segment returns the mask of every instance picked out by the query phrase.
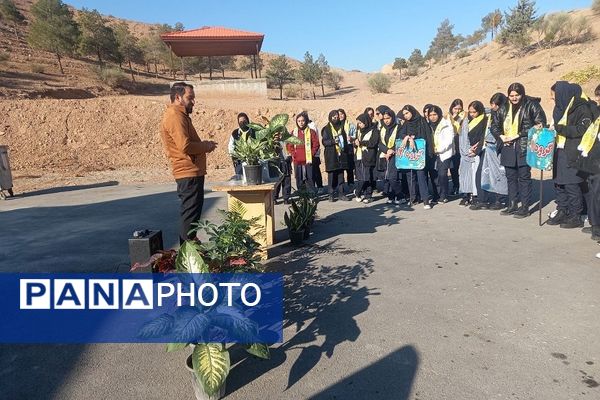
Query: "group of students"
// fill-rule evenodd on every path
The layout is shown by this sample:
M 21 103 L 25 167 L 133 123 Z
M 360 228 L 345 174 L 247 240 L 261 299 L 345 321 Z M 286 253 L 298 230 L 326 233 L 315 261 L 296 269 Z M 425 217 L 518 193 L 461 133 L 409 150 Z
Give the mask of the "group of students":
M 461 99 L 454 99 L 445 115 L 439 105 L 427 104 L 421 114 L 413 105 L 405 105 L 397 114 L 388 106 L 382 105 L 374 109 L 369 107 L 356 117 L 356 124 L 349 121 L 343 109 L 332 110 L 328 116 L 328 123 L 319 131 L 305 110 L 295 115 L 295 128 L 290 132 L 301 140 L 299 145 L 286 144 L 281 147 L 281 167 L 284 177 L 277 191 L 277 197 L 281 189 L 284 203 L 288 203 L 291 195 L 291 173 L 295 175 L 297 189 L 305 185 L 308 190 L 317 191 L 323 187 L 321 172 L 321 146 L 328 179 L 329 201 L 350 201 L 351 186 L 357 202 L 371 203 L 375 191 L 380 190 L 389 204 L 415 204 L 422 202 L 425 209 L 431 209 L 433 204 L 446 204 L 452 195 L 462 195 L 460 205 L 475 210 L 490 209 L 519 218 L 528 217 L 532 200 L 531 168 L 527 163 L 528 133 L 532 127 L 554 129 L 557 135 L 553 167 L 553 175 L 557 207 L 547 224 L 575 228 L 584 226 L 581 217 L 586 207 L 591 229 L 585 229 L 596 240 L 600 240 L 600 146 L 599 141 L 600 117 L 600 85 L 595 91 L 596 102 L 586 96 L 579 85 L 559 80 L 550 89 L 555 104 L 550 124 L 540 102 L 540 98 L 528 96 L 522 83 L 512 83 L 505 94 L 497 93 L 491 97 L 489 110 L 480 100 L 471 101 L 466 109 Z M 424 140 L 425 166 L 419 170 L 396 168 L 397 147 L 415 149 L 418 138 Z M 243 113 L 238 116 L 239 128 L 232 133 L 230 148 L 241 138 L 252 133 L 248 126 L 249 118 Z M 242 168 L 234 159 L 235 169 Z

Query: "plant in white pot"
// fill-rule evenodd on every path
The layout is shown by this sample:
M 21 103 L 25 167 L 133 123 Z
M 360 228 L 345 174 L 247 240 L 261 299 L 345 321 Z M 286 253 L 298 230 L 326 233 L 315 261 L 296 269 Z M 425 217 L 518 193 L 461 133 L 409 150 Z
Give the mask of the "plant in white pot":
M 286 127 L 289 117 L 287 114 L 277 114 L 271 120 L 265 119 L 266 125 L 251 123 L 248 126 L 255 131 L 255 137 L 237 141 L 234 150 L 234 157 L 238 159 L 244 163 L 244 170 L 248 184 L 258 184 L 262 183 L 262 174 L 259 178 L 257 175 L 262 173 L 262 164 L 266 163 L 272 165 L 276 165 L 282 146 L 288 143 L 298 145 L 304 143 L 298 138 L 290 134 Z

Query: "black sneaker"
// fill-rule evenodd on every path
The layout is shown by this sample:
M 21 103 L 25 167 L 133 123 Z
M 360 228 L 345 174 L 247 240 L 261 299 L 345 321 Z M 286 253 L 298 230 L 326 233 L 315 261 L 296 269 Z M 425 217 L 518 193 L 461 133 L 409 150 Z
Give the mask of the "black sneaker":
M 459 206 L 464 207 L 468 206 L 470 203 L 469 199 L 468 198 L 464 198 L 460 201 Z
M 528 217 L 530 215 L 529 210 L 529 208 L 524 206 L 522 206 L 512 215 L 516 218 L 521 219 Z
M 475 201 L 474 201 L 469 208 L 471 210 L 481 210 L 483 207 L 484 203 L 479 202 Z
M 592 237 L 591 235 L 592 240 L 599 241 L 600 241 L 600 226 L 596 225 L 591 227 Z
M 548 219 L 547 224 L 550 225 L 560 225 L 564 222 L 565 222 L 567 218 L 567 214 L 562 210 L 558 210 L 554 216 Z
M 573 216 L 565 218 L 561 224 L 560 222 L 560 228 L 569 229 L 579 228 L 583 227 L 583 223 L 579 215 L 573 215 Z
M 333 195 L 329 195 L 329 202 L 335 202 L 336 200 L 334 196 Z
M 512 203 L 510 203 L 508 207 L 500 212 L 501 215 L 512 215 L 516 213 L 519 209 L 517 201 Z
M 506 207 L 500 202 L 495 202 L 489 206 L 489 210 L 493 210 L 496 211 L 504 209 Z

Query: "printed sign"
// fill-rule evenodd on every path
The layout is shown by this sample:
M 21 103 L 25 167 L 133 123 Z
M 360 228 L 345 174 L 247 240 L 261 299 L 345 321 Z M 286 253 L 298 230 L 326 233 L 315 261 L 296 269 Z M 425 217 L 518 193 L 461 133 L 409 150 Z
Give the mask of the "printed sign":
M 396 142 L 396 154 L 395 160 L 397 169 L 402 169 L 421 170 L 425 168 L 426 158 L 426 143 L 424 139 L 414 139 L 415 148 L 411 150 L 410 146 L 404 147 L 400 138 Z
M 555 147 L 556 132 L 552 130 L 545 128 L 538 130 L 535 128 L 531 128 L 528 133 L 528 138 L 527 155 L 526 157 L 527 163 L 530 167 L 542 170 L 552 170 Z

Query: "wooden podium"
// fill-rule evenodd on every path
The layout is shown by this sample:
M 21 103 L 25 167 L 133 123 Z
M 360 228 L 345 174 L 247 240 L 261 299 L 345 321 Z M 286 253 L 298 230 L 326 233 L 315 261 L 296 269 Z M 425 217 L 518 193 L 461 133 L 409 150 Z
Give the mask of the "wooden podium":
M 256 239 L 261 245 L 261 255 L 262 259 L 268 259 L 268 247 L 274 243 L 275 232 L 273 191 L 277 182 L 254 185 L 243 184 L 241 181 L 230 181 L 225 183 L 219 183 L 212 187 L 212 191 L 222 192 L 226 192 L 228 196 L 228 207 L 230 210 L 233 203 L 238 201 L 243 205 L 246 210 L 245 218 L 250 219 L 255 217 L 259 217 L 258 224 L 264 229 L 265 235 Z

